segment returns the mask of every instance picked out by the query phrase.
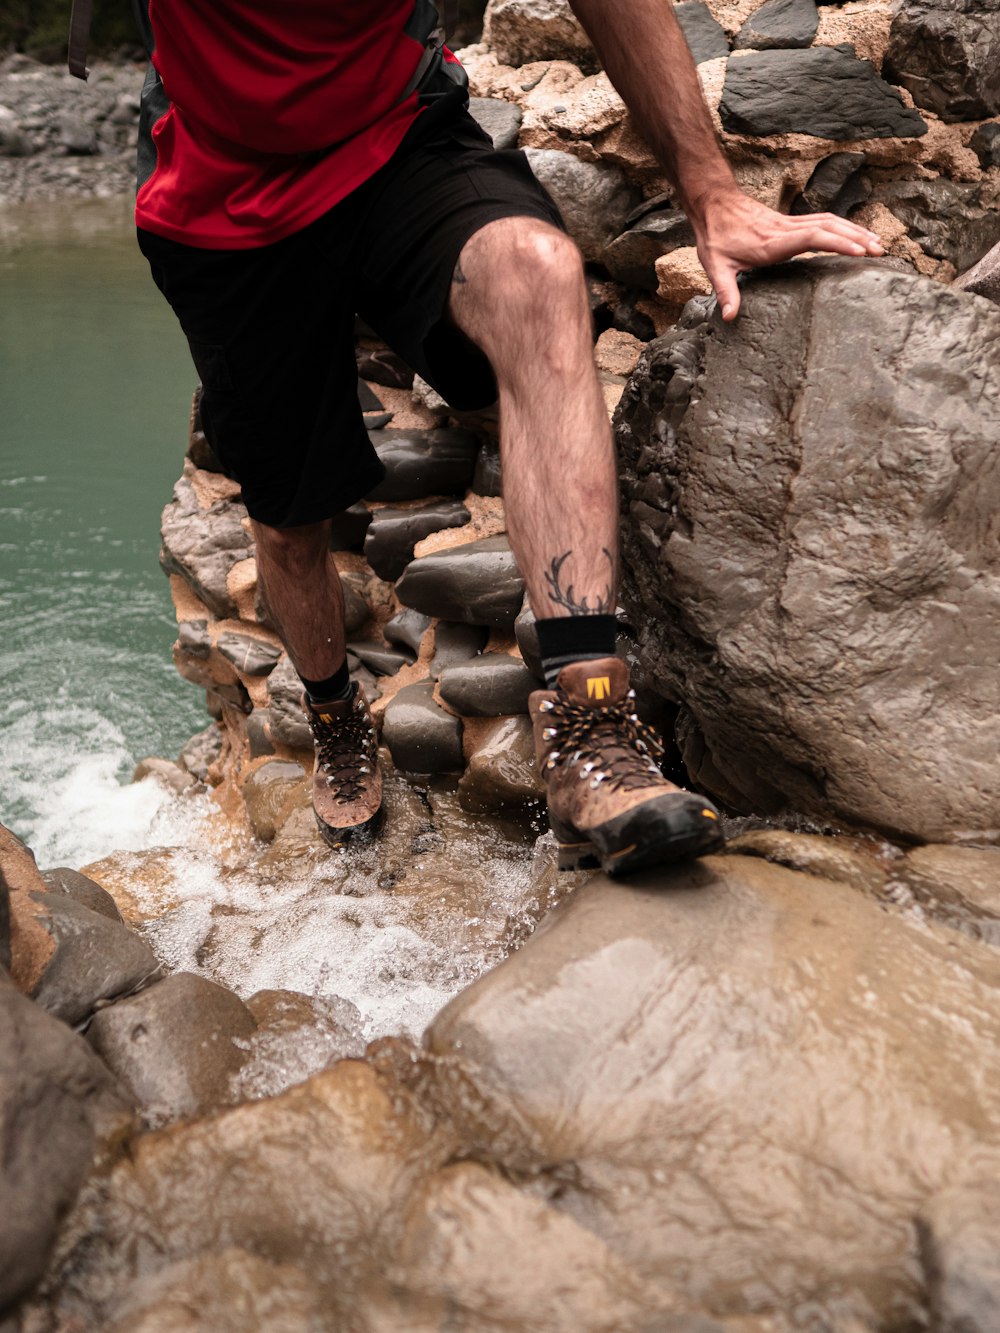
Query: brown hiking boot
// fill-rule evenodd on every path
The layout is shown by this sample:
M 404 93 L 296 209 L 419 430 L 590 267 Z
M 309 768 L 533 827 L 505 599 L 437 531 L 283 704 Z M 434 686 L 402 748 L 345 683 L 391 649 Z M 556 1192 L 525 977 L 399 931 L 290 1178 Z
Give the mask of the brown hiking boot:
M 378 760 L 377 733 L 364 692 L 355 681 L 351 698 L 317 707 L 304 695 L 303 706 L 314 740 L 315 750 L 312 797 L 317 824 L 323 837 L 332 847 L 342 847 L 347 841 L 375 835 L 382 822 L 382 783 Z
M 637 717 L 626 664 L 615 657 L 573 663 L 560 670 L 556 691 L 534 691 L 529 702 L 535 737 L 536 752 L 546 784 L 550 824 L 559 844 L 559 869 L 602 868 L 608 875 L 620 875 L 649 866 L 695 857 L 721 847 L 723 840 L 719 812 L 704 797 L 677 789 L 662 776 L 657 762 L 664 751 L 657 734 Z

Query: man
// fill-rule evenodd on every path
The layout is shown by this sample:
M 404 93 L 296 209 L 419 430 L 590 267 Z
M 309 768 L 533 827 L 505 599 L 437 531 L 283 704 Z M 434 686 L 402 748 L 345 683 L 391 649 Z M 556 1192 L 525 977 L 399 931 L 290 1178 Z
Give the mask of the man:
M 316 743 L 314 804 L 321 831 L 334 845 L 375 831 L 382 813 L 376 737 L 364 696 L 347 677 L 340 582 L 329 551 L 330 519 L 370 490 L 381 475 L 358 408 L 353 349 L 355 311 L 457 408 L 483 407 L 499 396 L 506 522 L 535 616 L 547 688 L 531 696 L 537 750 L 564 867 L 599 863 L 613 875 L 710 850 L 722 842 L 718 813 L 708 801 L 668 784 L 657 767 L 658 742 L 634 713 L 626 666 L 614 655 L 618 559 L 616 472 L 610 428 L 593 361 L 590 315 L 580 255 L 519 153 L 496 153 L 468 115 L 461 68 L 433 32 L 437 16 L 427 0 L 213 0 L 150 0 L 142 15 L 157 72 L 145 87 L 137 216 L 141 248 L 183 327 L 203 383 L 204 430 L 227 471 L 240 481 L 253 528 L 261 589 L 305 690 L 305 706 Z M 715 139 L 694 65 L 668 0 L 571 0 L 608 73 L 668 175 L 696 233 L 699 254 L 728 321 L 739 312 L 738 272 L 812 250 L 878 255 L 878 237 L 832 214 L 785 218 L 741 193 Z

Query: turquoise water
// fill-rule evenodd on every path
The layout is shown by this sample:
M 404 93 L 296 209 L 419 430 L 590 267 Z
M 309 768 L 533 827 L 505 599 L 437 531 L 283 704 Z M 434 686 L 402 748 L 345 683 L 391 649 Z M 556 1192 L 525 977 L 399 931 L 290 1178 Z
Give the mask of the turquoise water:
M 187 737 L 207 723 L 202 694 L 179 679 L 171 662 L 174 622 L 166 578 L 157 566 L 159 515 L 182 466 L 194 373 L 172 314 L 153 286 L 135 244 L 127 200 L 10 208 L 0 218 L 0 819 L 32 845 L 41 864 L 81 864 L 112 849 L 145 844 L 164 801 L 152 784 L 127 785 L 136 761 L 147 754 L 175 755 Z

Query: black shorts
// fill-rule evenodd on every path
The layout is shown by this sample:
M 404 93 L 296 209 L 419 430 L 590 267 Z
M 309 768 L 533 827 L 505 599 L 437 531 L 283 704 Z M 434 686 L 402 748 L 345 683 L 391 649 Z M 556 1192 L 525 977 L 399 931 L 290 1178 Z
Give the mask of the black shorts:
M 249 515 L 270 526 L 289 527 L 330 518 L 367 494 L 385 474 L 364 427 L 357 396 L 354 326 L 356 313 L 455 408 L 469 410 L 493 403 L 497 389 L 486 357 L 446 318 L 452 273 L 463 246 L 484 225 L 499 218 L 524 215 L 563 227 L 556 206 L 533 176 L 521 151 L 497 151 L 464 108 L 424 130 L 419 119 L 391 160 L 375 176 L 313 224 L 278 243 L 248 250 L 210 250 L 191 247 L 139 230 L 139 244 L 157 284 L 178 316 L 203 385 L 202 416 L 205 433 L 226 472 L 240 483 Z

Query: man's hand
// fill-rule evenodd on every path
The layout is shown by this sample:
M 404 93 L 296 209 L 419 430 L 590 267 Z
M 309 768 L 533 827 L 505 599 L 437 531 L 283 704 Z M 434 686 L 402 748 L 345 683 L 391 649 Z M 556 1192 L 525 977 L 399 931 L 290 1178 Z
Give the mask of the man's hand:
M 876 234 L 834 214 L 824 213 L 789 216 L 777 212 L 735 189 L 699 201 L 698 218 L 694 221 L 699 258 L 716 293 L 724 321 L 734 320 L 741 306 L 737 275 L 752 268 L 776 264 L 806 252 L 821 251 L 854 256 L 881 256 L 884 248 Z

